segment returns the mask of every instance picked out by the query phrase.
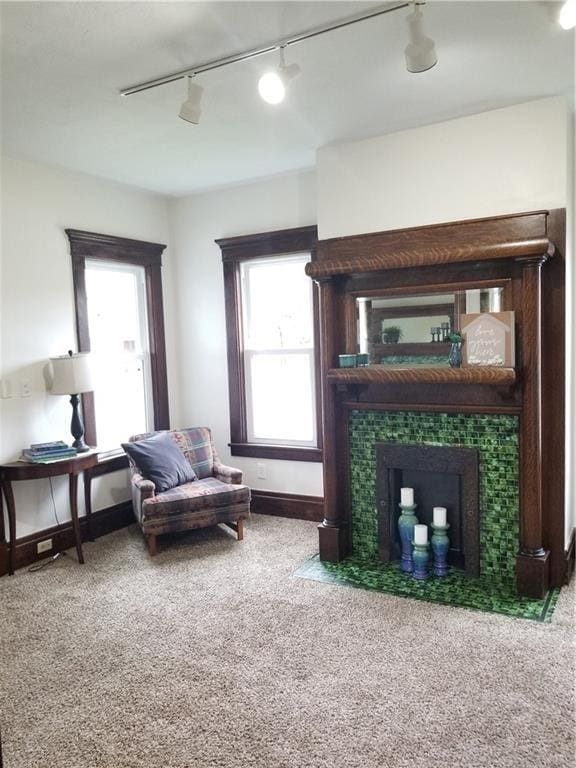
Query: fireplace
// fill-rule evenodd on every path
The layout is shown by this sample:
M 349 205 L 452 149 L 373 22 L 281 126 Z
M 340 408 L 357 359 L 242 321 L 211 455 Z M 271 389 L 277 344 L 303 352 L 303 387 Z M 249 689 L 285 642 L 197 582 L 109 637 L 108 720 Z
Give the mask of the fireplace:
M 464 569 L 477 568 L 480 579 L 506 584 L 519 595 L 543 599 L 551 586 L 560 586 L 565 575 L 564 528 L 564 360 L 563 356 L 565 212 L 539 211 L 530 213 L 321 240 L 305 271 L 319 286 L 324 496 L 324 519 L 319 528 L 319 558 L 326 563 L 339 563 L 349 557 L 381 564 L 381 557 L 394 556 L 391 516 L 388 521 L 389 543 L 380 544 L 381 510 L 377 472 L 377 443 L 468 448 L 477 451 L 478 491 L 478 556 L 466 552 L 466 536 L 461 536 Z M 484 310 L 515 312 L 516 358 L 510 367 L 487 365 L 452 367 L 434 356 L 439 353 L 437 325 L 460 328 L 461 316 Z M 395 325 L 405 314 L 403 337 L 391 352 L 370 324 L 371 313 L 393 313 Z M 365 353 L 366 344 L 377 347 L 370 364 L 354 368 L 339 368 L 339 355 Z M 427 338 L 421 322 L 448 302 L 454 312 L 447 321 L 435 316 Z M 411 469 L 393 468 L 406 483 Z M 454 573 L 469 583 L 476 580 Z M 482 296 L 490 298 L 482 310 Z
M 385 563 L 400 559 L 401 549 L 397 523 L 399 511 L 400 487 L 410 487 L 414 489 L 418 522 L 431 525 L 434 505 L 446 507 L 450 546 L 448 557 L 448 565 L 464 570 L 469 576 L 476 577 L 480 576 L 480 542 L 478 488 L 478 453 L 475 449 L 460 447 L 416 445 L 404 445 L 396 443 L 376 443 L 376 471 L 379 559 Z

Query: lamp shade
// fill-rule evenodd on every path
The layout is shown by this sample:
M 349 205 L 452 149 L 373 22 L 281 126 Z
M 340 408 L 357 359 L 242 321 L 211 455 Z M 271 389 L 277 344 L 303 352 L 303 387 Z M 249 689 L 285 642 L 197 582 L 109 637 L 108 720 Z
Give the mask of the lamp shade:
M 89 353 L 77 353 L 60 356 L 55 358 L 50 358 L 53 374 L 53 383 L 50 391 L 52 395 L 69 395 L 89 392 L 93 390 L 93 380 Z

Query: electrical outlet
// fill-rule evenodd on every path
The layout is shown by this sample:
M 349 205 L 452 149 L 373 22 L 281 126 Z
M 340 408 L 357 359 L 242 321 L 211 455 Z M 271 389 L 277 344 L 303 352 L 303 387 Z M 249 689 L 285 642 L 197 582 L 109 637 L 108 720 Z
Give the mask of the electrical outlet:
M 12 382 L 7 379 L 3 379 L 0 383 L 0 395 L 2 399 L 7 399 L 12 397 Z
M 37 545 L 37 552 L 38 554 L 49 551 L 52 549 L 52 540 L 51 538 L 38 542 Z
M 22 398 L 28 397 L 31 395 L 31 391 L 30 382 L 27 380 L 22 380 L 20 383 L 20 393 Z
M 267 477 L 266 465 L 263 463 L 258 463 L 256 466 L 257 474 L 257 478 L 260 479 L 266 479 Z

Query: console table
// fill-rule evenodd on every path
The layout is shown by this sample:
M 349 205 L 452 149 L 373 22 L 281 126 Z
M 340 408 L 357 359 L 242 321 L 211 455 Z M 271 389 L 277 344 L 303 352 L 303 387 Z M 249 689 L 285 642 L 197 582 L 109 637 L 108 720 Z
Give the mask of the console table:
M 77 496 L 78 476 L 85 470 L 89 470 L 98 464 L 98 451 L 91 451 L 73 457 L 49 463 L 33 463 L 18 461 L 0 465 L 0 479 L 1 487 L 7 505 L 10 541 L 9 546 L 9 574 L 13 576 L 15 561 L 16 533 L 16 516 L 14 496 L 12 486 L 12 481 L 31 480 L 67 475 L 69 476 L 69 488 L 70 508 L 78 560 L 80 564 L 84 564 L 80 526 L 78 515 Z M 88 532 L 91 539 L 90 527 L 91 505 L 90 482 L 90 472 L 84 478 L 85 503 Z

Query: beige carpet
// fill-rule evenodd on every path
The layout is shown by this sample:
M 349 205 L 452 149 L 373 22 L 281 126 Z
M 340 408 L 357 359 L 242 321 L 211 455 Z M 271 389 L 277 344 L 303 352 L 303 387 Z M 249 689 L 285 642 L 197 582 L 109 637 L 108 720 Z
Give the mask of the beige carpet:
M 203 768 L 207 767 L 318 768 L 524 768 L 530 766 L 562 768 L 574 765 L 574 677 L 573 590 L 564 590 L 550 625 L 430 604 L 296 578 L 294 569 L 316 549 L 316 529 L 311 523 L 253 516 L 242 544 L 217 528 L 188 535 L 160 548 L 158 557 L 150 561 L 136 526 L 86 545 L 86 566 L 80 567 L 71 556 L 34 575 L 23 571 L 0 580 L 1 658 L 1 715 L 5 768 Z

